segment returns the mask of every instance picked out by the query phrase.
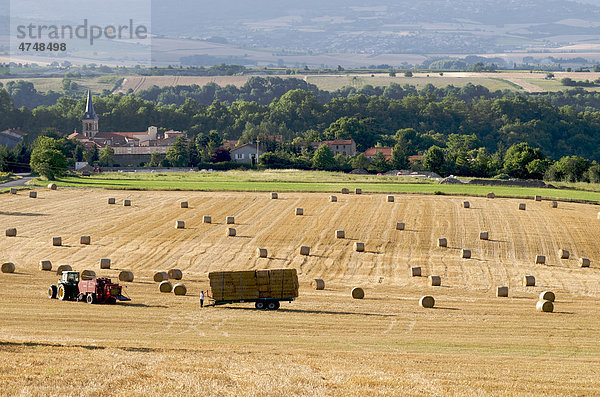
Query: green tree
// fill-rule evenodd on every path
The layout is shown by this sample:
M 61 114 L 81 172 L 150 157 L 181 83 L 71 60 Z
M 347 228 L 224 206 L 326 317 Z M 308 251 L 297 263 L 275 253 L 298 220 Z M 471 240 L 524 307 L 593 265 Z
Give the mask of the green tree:
M 434 145 L 425 152 L 425 156 L 423 160 L 423 166 L 428 170 L 436 173 L 441 175 L 443 173 L 443 169 L 445 161 L 445 155 L 443 149 L 435 145 Z
M 190 160 L 190 156 L 187 144 L 183 137 L 178 137 L 175 142 L 167 151 L 166 156 L 166 160 L 174 167 L 185 167 L 189 165 Z
M 586 159 L 579 156 L 565 156 L 555 163 L 556 177 L 557 180 L 563 180 L 569 182 L 575 182 L 584 180 L 584 175 L 590 166 L 590 162 Z
M 67 169 L 67 160 L 64 154 L 59 150 L 55 139 L 43 136 L 37 139 L 34 144 L 34 148 L 31 155 L 30 166 L 32 171 L 50 180 L 52 180 L 59 176 L 63 175 Z
M 374 170 L 379 173 L 383 173 L 389 171 L 390 169 L 390 164 L 386 159 L 383 153 L 381 152 L 377 152 L 373 157 L 373 159 L 371 165 Z
M 527 178 L 531 176 L 527 169 L 527 165 L 534 160 L 538 159 L 542 160 L 545 158 L 543 154 L 539 149 L 531 147 L 528 143 L 523 142 L 511 146 L 507 151 L 504 160 L 504 172 L 513 177 L 522 178 Z
M 356 169 L 368 169 L 371 164 L 368 158 L 362 153 L 353 158 L 351 163 L 353 168 Z
M 113 148 L 109 146 L 106 146 L 106 147 L 102 149 L 99 155 L 99 165 L 104 166 L 112 166 L 114 163 L 114 158 L 115 154 Z
M 321 145 L 315 152 L 313 158 L 313 168 L 320 170 L 335 170 L 337 167 L 333 152 L 331 150 L 327 145 Z

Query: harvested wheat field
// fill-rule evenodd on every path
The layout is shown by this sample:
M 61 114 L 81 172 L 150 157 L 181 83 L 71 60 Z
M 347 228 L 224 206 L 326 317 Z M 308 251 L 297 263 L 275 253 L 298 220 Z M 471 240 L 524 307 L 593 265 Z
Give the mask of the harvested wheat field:
M 273 201 L 266 193 L 145 192 L 60 189 L 35 200 L 8 194 L 0 195 L 0 224 L 19 229 L 17 237 L 0 237 L 0 262 L 14 262 L 16 273 L 0 275 L 0 378 L 5 395 L 237 395 L 262 396 L 317 395 L 455 395 L 594 395 L 600 390 L 600 274 L 600 225 L 596 206 L 563 202 L 557 210 L 544 203 L 529 203 L 527 211 L 518 211 L 518 200 L 469 198 L 471 209 L 464 211 L 461 197 L 396 195 L 394 204 L 386 202 L 384 195 L 343 195 L 331 204 L 328 194 L 286 193 Z M 208 272 L 219 270 L 266 269 L 297 268 L 300 284 L 300 298 L 276 311 L 257 311 L 251 303 L 199 308 L 199 293 L 209 288 Z M 134 282 L 121 282 L 132 301 L 113 305 L 93 305 L 47 299 L 47 287 L 58 279 L 55 273 L 39 271 L 39 260 L 50 260 L 55 267 L 68 264 L 78 271 L 88 269 L 117 281 L 122 270 L 134 272 Z M 182 270 L 187 296 L 161 293 L 152 275 L 173 268 Z M 556 294 L 553 314 L 535 311 L 539 293 L 549 289 Z M 237 235 L 234 239 L 224 234 L 226 216 L 235 216 Z M 433 295 L 436 307 L 427 310 L 419 306 L 420 296 Z M 132 207 L 107 205 L 108 197 L 132 200 Z M 350 292 L 357 285 L 365 290 L 365 299 L 352 299 Z M 522 287 L 522 276 L 535 275 L 536 287 Z M 442 287 L 430 287 L 427 276 L 441 276 Z M 495 297 L 499 285 L 509 287 L 509 298 Z M 323 279 L 327 288 L 316 291 L 310 284 L 316 278 Z M 100 269 L 100 258 L 111 258 L 111 269 Z M 91 235 L 91 246 L 78 244 L 81 235 Z M 62 246 L 51 246 L 51 236 L 62 235 Z M 592 268 L 580 268 L 581 257 L 591 258 Z M 411 267 L 422 267 L 422 277 L 410 277 Z M 365 253 L 352 250 L 356 241 L 365 242 Z M 546 255 L 546 264 L 533 264 L 535 255 Z M 461 259 L 461 248 L 473 251 L 471 259 Z M 480 230 L 490 231 L 491 240 L 479 240 Z M 310 256 L 299 255 L 299 246 L 310 246 Z M 448 239 L 448 247 L 436 247 L 440 235 Z M 258 247 L 268 249 L 267 259 L 256 255 Z M 177 220 L 185 221 L 186 228 L 177 230 L 172 225 Z M 346 239 L 336 239 L 334 230 L 345 230 Z M 570 251 L 570 259 L 560 259 L 561 248 Z M 407 224 L 406 230 L 395 230 L 398 219 Z M 294 209 L 304 207 L 306 216 L 295 216 Z M 203 223 L 204 215 L 213 217 L 212 224 Z M 188 200 L 191 210 L 177 204 Z

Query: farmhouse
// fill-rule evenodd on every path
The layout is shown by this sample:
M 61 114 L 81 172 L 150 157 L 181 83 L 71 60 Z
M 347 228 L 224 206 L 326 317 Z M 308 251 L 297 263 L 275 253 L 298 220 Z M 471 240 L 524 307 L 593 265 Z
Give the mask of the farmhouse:
M 263 154 L 263 152 L 259 146 L 258 150 L 256 144 L 252 143 L 248 143 L 235 148 L 230 151 L 231 160 L 235 162 L 242 163 L 246 163 L 251 164 L 253 158 L 257 159 L 256 158 Z
M 390 160 L 392 156 L 392 147 L 374 147 L 367 149 L 364 153 L 364 154 L 369 160 L 373 160 L 374 156 L 378 153 L 382 153 L 384 156 L 386 160 Z
M 28 134 L 17 129 L 8 129 L 0 132 L 0 144 L 9 147 L 7 148 L 12 148 L 16 146 L 21 143 Z
M 349 140 L 336 140 L 324 141 L 316 145 L 319 147 L 323 145 L 327 145 L 330 148 L 334 155 L 343 154 L 341 155 L 356 156 L 356 143 L 351 139 Z

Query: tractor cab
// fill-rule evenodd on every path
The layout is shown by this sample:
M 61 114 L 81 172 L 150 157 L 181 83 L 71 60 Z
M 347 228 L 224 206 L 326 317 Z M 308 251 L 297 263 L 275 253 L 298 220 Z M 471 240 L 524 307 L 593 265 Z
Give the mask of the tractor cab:
M 67 284 L 73 285 L 77 285 L 78 284 L 80 280 L 80 276 L 79 272 L 70 271 L 66 271 L 62 273 L 62 283 Z

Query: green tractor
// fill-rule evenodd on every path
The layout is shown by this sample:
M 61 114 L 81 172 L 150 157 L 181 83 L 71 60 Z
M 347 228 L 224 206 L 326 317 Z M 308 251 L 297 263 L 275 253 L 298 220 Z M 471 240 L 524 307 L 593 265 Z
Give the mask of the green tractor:
M 80 280 L 80 276 L 79 272 L 70 271 L 66 271 L 62 273 L 62 278 L 58 280 L 57 285 L 50 285 L 48 292 L 48 296 L 50 299 L 69 300 L 76 300 L 79 294 L 79 290 L 78 285 Z

